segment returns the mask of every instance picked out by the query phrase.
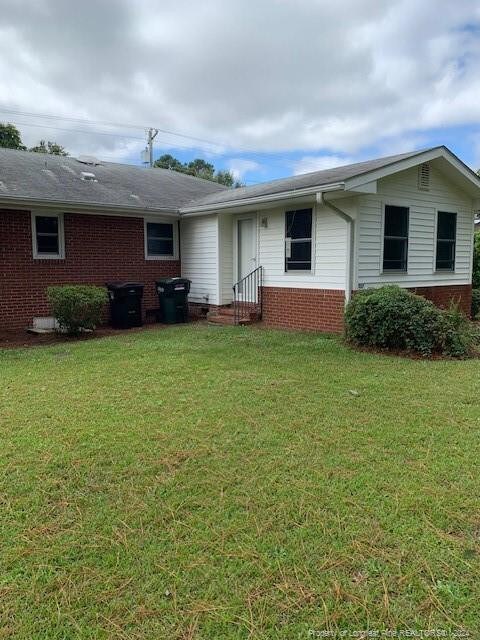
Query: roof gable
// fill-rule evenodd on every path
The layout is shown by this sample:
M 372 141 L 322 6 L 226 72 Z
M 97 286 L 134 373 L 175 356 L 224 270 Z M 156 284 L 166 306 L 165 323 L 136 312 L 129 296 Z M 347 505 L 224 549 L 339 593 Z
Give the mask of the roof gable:
M 449 178 L 456 182 L 473 197 L 480 198 L 480 178 L 454 154 L 444 146 L 386 157 L 282 179 L 242 188 L 209 195 L 194 201 L 182 209 L 180 213 L 235 207 L 313 194 L 322 190 L 363 191 L 366 186 L 381 178 L 432 160 L 440 159 L 440 170 L 449 173 Z

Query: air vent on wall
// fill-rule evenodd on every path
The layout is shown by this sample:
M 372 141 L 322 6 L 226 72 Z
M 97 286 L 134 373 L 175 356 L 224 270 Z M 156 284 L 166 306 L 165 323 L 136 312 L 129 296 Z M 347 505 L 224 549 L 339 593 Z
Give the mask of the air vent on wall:
M 428 163 L 424 163 L 418 166 L 418 189 L 428 191 L 430 188 L 430 166 Z

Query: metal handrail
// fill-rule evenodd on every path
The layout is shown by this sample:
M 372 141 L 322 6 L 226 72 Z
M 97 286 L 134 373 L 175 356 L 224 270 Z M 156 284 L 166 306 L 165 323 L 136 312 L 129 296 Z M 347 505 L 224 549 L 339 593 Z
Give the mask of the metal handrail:
M 233 310 L 234 324 L 237 325 L 254 311 L 257 315 L 258 320 L 262 318 L 263 308 L 263 267 L 259 266 L 243 278 L 233 285 Z

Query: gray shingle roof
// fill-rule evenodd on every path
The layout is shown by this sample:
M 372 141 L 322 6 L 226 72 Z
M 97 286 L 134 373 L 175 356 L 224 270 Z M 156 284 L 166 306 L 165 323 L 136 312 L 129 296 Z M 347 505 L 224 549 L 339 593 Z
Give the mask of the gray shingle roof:
M 324 170 L 312 172 L 295 176 L 271 181 L 252 186 L 234 189 L 230 189 L 205 196 L 197 199 L 187 207 L 191 207 L 219 204 L 227 202 L 235 202 L 254 197 L 271 195 L 311 187 L 319 187 L 342 182 L 346 180 L 395 163 L 402 160 L 424 153 L 430 149 L 389 156 Z
M 148 169 L 122 164 L 102 162 L 95 166 L 85 164 L 72 157 L 62 157 L 0 148 L 0 199 L 8 197 L 53 202 L 66 202 L 113 207 L 125 207 L 143 209 L 158 209 L 177 210 L 194 199 L 225 190 L 222 185 L 165 169 Z M 94 173 L 98 181 L 94 182 L 81 179 L 81 172 Z

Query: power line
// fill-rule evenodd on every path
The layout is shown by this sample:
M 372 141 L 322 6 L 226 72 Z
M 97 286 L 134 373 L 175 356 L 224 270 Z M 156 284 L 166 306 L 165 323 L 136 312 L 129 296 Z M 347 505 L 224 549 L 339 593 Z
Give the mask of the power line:
M 14 115 L 43 118 L 47 119 L 60 120 L 79 123 L 101 125 L 105 125 L 120 128 L 124 128 L 148 130 L 151 127 L 144 125 L 138 125 L 123 123 L 116 123 L 109 121 L 99 121 L 82 118 L 78 118 L 49 114 L 31 112 L 21 111 L 0 107 L 0 112 L 5 113 L 10 113 Z M 196 137 L 160 128 L 161 127 L 153 127 L 162 133 L 195 141 L 204 143 L 213 146 L 222 147 L 227 146 L 210 141 L 203 138 Z
M 50 120 L 60 120 L 68 122 L 75 122 L 81 124 L 95 124 L 121 128 L 136 129 L 143 129 L 147 132 L 153 128 L 147 128 L 142 125 L 138 125 L 80 118 L 15 110 L 6 108 L 0 106 L 0 112 L 20 115 L 26 117 L 35 117 Z M 41 128 L 73 133 L 106 136 L 129 140 L 144 141 L 145 139 L 137 136 L 85 128 L 78 129 L 67 127 L 61 127 L 39 123 L 34 123 L 15 120 L 10 123 L 35 128 Z M 215 155 L 226 155 L 225 151 L 229 145 L 218 143 L 205 139 L 175 132 L 160 128 L 154 128 L 160 132 L 170 136 L 179 137 L 212 146 L 218 147 L 218 151 L 209 150 Z M 247 159 L 264 156 L 276 157 L 277 161 L 292 161 L 280 152 L 268 151 L 264 152 L 251 150 L 238 146 L 233 149 L 238 153 L 250 154 Z M 183 144 L 174 140 L 169 140 L 163 137 L 158 139 L 165 148 L 202 149 L 201 145 Z M 243 180 L 257 185 L 257 181 Z
M 36 128 L 40 128 L 49 129 L 67 132 L 80 133 L 84 133 L 94 135 L 100 135 L 130 139 L 144 141 L 144 138 L 132 136 L 127 135 L 118 133 L 98 131 L 98 130 L 79 129 L 65 128 L 54 126 L 42 124 L 38 124 L 16 121 L 11 121 L 11 123 L 16 125 Z
M 165 129 L 158 126 L 154 126 L 128 123 L 118 123 L 102 120 L 93 120 L 85 118 L 77 118 L 69 116 L 65 116 L 16 110 L 0 106 L 0 112 L 23 116 L 43 118 L 53 120 L 60 120 L 78 123 L 111 126 L 111 127 L 143 130 L 147 132 L 151 128 L 157 129 L 160 133 L 197 142 L 221 149 L 232 149 L 231 145 L 225 143 L 212 141 L 207 139 Z M 281 159 L 287 159 L 285 152 L 277 151 L 267 151 L 263 152 L 239 145 L 235 145 L 234 150 L 240 153 L 244 153 L 253 156 L 260 156 L 262 155 L 275 156 Z M 179 148 L 195 148 L 194 146 L 182 145 L 175 143 L 175 146 Z M 223 155 L 222 151 L 218 151 L 217 155 Z M 105 132 L 101 135 L 107 135 Z M 70 129 L 63 129 L 67 131 Z

